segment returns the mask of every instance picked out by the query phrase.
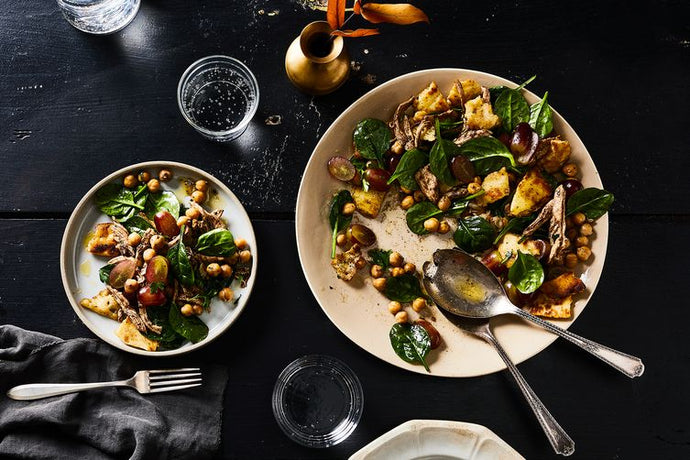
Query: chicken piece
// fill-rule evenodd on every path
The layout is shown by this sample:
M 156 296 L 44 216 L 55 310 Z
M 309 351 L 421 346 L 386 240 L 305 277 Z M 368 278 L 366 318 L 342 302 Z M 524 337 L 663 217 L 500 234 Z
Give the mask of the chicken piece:
M 436 141 L 436 136 L 434 120 L 433 116 L 426 115 L 422 120 L 417 126 L 416 129 L 413 143 L 414 147 L 418 147 L 423 141 L 432 142 Z
M 415 110 L 419 111 L 423 111 L 429 114 L 439 113 L 444 112 L 450 109 L 450 107 L 447 101 L 439 89 L 436 83 L 432 81 L 429 85 L 416 96 L 414 103 Z
M 147 330 L 146 326 L 136 310 L 131 306 L 129 302 L 124 296 L 121 292 L 115 289 L 110 286 L 106 286 L 107 290 L 117 303 L 119 307 L 126 315 L 130 319 L 132 323 L 139 331 L 144 332 Z M 123 315 L 118 315 L 118 318 L 122 316 Z
M 356 274 L 358 269 L 358 265 L 366 265 L 366 263 L 362 264 L 363 258 L 361 254 L 361 250 L 358 244 L 354 244 L 348 251 L 336 254 L 335 258 L 332 259 L 331 264 L 335 270 L 338 278 L 347 281 L 352 280 Z
M 447 99 L 448 104 L 452 108 L 456 108 L 464 106 L 463 95 L 464 93 L 460 81 L 455 81 L 449 92 Z
M 398 149 L 407 150 L 414 148 L 413 140 L 414 136 L 410 124 L 409 119 L 406 114 L 409 108 L 413 105 L 415 98 L 413 97 L 400 104 L 396 110 L 392 120 L 389 122 L 389 126 L 393 131 L 396 139 L 395 143 L 399 146 Z
M 528 312 L 536 316 L 557 319 L 570 319 L 572 316 L 572 296 L 568 296 L 563 298 L 558 299 L 552 298 L 542 293 L 538 293 L 529 303 L 526 308 Z
M 532 169 L 527 172 L 523 178 L 518 184 L 510 206 L 510 215 L 518 217 L 527 216 L 541 207 L 552 195 L 552 187 L 543 177 L 537 169 Z
M 156 351 L 159 346 L 159 342 L 147 338 L 138 330 L 130 320 L 130 318 L 126 318 L 120 325 L 115 332 L 116 336 L 121 339 L 124 343 L 133 347 L 149 351 Z
M 464 126 L 458 137 L 453 140 L 456 145 L 460 146 L 469 140 L 481 137 L 491 136 L 491 132 L 485 129 L 471 130 Z
M 500 122 L 499 117 L 493 113 L 493 110 L 491 104 L 484 101 L 481 95 L 472 99 L 465 103 L 465 123 L 468 129 L 476 130 L 477 129 L 491 129 L 497 126 Z
M 365 191 L 361 188 L 357 187 L 351 192 L 357 211 L 365 217 L 376 218 L 380 212 L 386 193 L 385 191 L 381 191 L 371 190 Z
M 414 177 L 422 192 L 432 203 L 438 202 L 440 195 L 440 187 L 438 178 L 431 172 L 430 165 L 426 165 L 415 173 Z
M 566 272 L 551 280 L 544 282 L 539 289 L 540 292 L 552 298 L 562 298 L 574 295 L 585 290 L 585 286 L 581 279 L 580 279 L 571 272 Z
M 472 79 L 471 79 L 461 81 L 461 85 L 463 93 L 463 102 L 467 103 L 466 102 L 477 97 L 477 96 L 481 95 L 482 91 L 482 86 Z
M 498 171 L 495 171 L 487 175 L 482 183 L 482 189 L 486 192 L 478 198 L 478 202 L 484 206 L 497 201 L 509 195 L 510 191 L 509 178 L 505 166 Z
M 108 290 L 104 289 L 95 296 L 91 298 L 85 298 L 80 301 L 80 305 L 100 315 L 114 320 L 118 320 L 118 311 L 120 307 L 113 296 L 109 294 Z
M 115 224 L 109 223 L 101 223 L 96 225 L 93 235 L 89 240 L 87 246 L 87 251 L 95 255 L 110 257 L 114 257 L 120 254 L 117 248 L 117 242 L 112 227 Z
M 549 264 L 553 262 L 561 264 L 566 251 L 570 245 L 570 241 L 565 237 L 566 229 L 565 215 L 566 201 L 566 195 L 564 187 L 561 184 L 554 193 L 554 198 L 547 203 L 542 209 L 537 217 L 522 233 L 523 236 L 528 236 L 532 234 L 542 225 L 548 220 L 549 222 L 549 236 L 551 244 L 550 254 L 547 261 Z
M 537 164 L 550 173 L 554 173 L 560 170 L 563 165 L 569 160 L 571 153 L 571 147 L 568 141 L 562 140 L 557 137 L 540 140 L 536 154 Z

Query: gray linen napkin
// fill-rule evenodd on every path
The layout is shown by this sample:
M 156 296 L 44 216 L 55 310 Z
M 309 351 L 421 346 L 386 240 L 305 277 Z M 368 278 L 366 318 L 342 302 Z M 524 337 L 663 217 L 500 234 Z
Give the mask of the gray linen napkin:
M 137 370 L 174 367 L 199 367 L 187 361 L 143 359 L 121 352 L 100 341 L 89 339 L 62 340 L 54 336 L 28 331 L 9 325 L 0 325 L 0 458 L 69 459 L 108 459 L 112 458 L 151 459 L 211 458 L 216 454 L 220 444 L 223 396 L 227 380 L 227 370 L 220 366 L 202 366 L 203 383 L 201 387 L 164 394 L 141 395 L 133 389 L 115 388 L 90 391 L 32 401 L 13 401 L 6 396 L 7 390 L 16 385 L 27 383 L 57 383 L 107 381 L 128 378 Z

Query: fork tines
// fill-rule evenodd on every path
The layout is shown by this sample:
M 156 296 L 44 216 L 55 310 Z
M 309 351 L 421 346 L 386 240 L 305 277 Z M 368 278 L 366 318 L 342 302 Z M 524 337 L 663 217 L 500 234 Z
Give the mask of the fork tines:
M 154 370 L 148 371 L 149 388 L 149 392 L 153 393 L 180 390 L 200 386 L 202 383 L 201 373 L 199 368 L 181 368 L 177 369 L 170 369 Z

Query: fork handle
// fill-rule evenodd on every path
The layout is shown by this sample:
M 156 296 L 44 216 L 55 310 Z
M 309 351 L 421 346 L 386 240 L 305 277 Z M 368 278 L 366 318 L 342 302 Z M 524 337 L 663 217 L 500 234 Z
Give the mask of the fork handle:
M 87 390 L 110 387 L 121 386 L 127 386 L 126 381 L 116 381 L 112 382 L 101 382 L 73 384 L 30 384 L 20 385 L 12 388 L 7 392 L 7 396 L 16 400 L 33 400 L 76 392 Z

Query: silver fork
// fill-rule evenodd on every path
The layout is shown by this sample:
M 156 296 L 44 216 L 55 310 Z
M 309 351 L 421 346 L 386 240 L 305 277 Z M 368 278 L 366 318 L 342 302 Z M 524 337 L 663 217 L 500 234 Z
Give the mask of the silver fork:
M 202 381 L 200 368 L 180 368 L 178 369 L 146 370 L 138 371 L 130 379 L 108 382 L 51 384 L 53 383 L 27 384 L 14 387 L 7 392 L 7 396 L 16 400 L 34 400 L 59 395 L 88 390 L 110 387 L 130 387 L 142 394 L 166 392 L 185 389 L 200 386 Z

